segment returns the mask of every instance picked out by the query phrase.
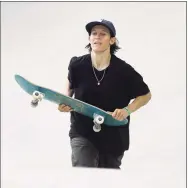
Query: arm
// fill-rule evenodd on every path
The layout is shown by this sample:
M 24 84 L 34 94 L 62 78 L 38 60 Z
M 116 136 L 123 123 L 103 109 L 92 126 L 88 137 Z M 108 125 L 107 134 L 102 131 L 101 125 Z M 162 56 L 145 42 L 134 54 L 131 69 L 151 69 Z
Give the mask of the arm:
M 136 97 L 132 103 L 131 103 L 126 107 L 122 109 L 117 109 L 113 112 L 109 114 L 112 114 L 112 117 L 118 120 L 122 120 L 127 118 L 129 115 L 137 110 L 148 103 L 150 101 L 151 97 L 151 92 L 148 93 L 148 94 Z
M 70 97 L 73 97 L 74 93 L 73 85 L 70 84 L 73 82 L 72 65 L 72 63 L 75 58 L 74 56 L 73 59 L 72 57 L 70 63 L 68 67 L 69 72 L 68 73 L 67 78 L 64 89 L 63 94 Z M 63 104 L 59 104 L 58 109 L 59 111 L 64 112 L 68 112 L 72 111 L 71 107 L 67 106 Z
M 112 114 L 112 115 L 115 119 L 122 120 L 126 118 L 132 113 L 136 111 L 145 105 L 150 101 L 151 97 L 151 93 L 148 86 L 147 85 L 144 81 L 142 76 L 132 67 L 129 65 L 128 73 L 129 75 L 127 78 L 127 79 L 129 83 L 128 93 L 130 98 L 134 101 L 127 106 L 121 109 L 115 109 L 115 110 Z M 145 94 L 146 93 L 148 94 Z
M 148 93 L 148 94 L 140 96 L 134 99 L 134 101 L 127 106 L 127 107 L 130 112 L 131 113 L 136 111 L 140 108 L 148 103 L 151 99 L 151 92 Z

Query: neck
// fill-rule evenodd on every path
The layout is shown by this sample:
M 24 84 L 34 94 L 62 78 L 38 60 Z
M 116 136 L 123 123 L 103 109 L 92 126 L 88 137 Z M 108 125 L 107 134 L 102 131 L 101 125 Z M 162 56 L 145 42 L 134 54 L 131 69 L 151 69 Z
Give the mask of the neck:
M 105 51 L 101 53 L 97 53 L 92 51 L 91 54 L 92 65 L 96 68 L 96 69 L 101 70 L 105 69 L 110 63 L 111 53 L 110 55 L 109 51 Z

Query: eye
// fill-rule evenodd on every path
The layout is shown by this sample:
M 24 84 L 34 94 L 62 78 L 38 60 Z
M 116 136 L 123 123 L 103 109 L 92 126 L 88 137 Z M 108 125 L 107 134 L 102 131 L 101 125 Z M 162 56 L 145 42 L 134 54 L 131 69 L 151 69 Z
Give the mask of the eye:
M 98 33 L 94 32 L 91 32 L 91 35 L 96 35 Z
M 102 36 L 105 36 L 107 34 L 105 33 L 101 33 Z

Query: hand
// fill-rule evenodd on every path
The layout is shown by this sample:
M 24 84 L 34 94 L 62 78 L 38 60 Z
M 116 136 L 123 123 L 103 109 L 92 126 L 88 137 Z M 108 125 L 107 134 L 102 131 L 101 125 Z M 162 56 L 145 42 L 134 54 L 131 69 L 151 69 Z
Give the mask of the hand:
M 119 120 L 120 121 L 125 120 L 128 116 L 129 115 L 127 111 L 124 109 L 115 109 L 115 111 L 113 112 L 107 112 L 112 115 L 113 118 Z
M 58 107 L 58 110 L 61 112 L 69 112 L 74 110 L 69 106 L 62 104 L 61 103 Z

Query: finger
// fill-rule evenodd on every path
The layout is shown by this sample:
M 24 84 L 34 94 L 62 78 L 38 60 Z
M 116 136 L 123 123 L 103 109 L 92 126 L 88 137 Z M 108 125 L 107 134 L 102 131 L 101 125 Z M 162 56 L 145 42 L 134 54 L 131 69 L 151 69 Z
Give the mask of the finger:
M 66 106 L 62 108 L 64 109 L 63 110 L 67 112 L 71 110 L 71 107 L 67 106 Z
M 70 110 L 70 107 L 63 104 L 61 105 L 59 105 L 58 109 L 61 111 L 66 112 Z
M 59 104 L 58 109 L 60 110 L 66 105 L 63 104 Z
M 69 106 L 68 111 L 72 111 L 74 110 L 70 107 Z
M 71 112 L 69 111 L 74 111 L 74 109 L 69 106 L 68 105 L 66 111 Z
M 118 110 L 117 108 L 116 113 L 114 118 L 120 121 L 123 120 L 123 114 L 121 110 L 119 108 Z
M 62 111 L 65 107 L 65 105 L 60 105 L 59 107 Z
M 62 108 L 62 109 L 64 112 L 68 110 L 67 106 L 63 107 Z
M 122 114 L 120 110 L 118 110 L 115 118 L 118 120 L 121 120 L 122 116 Z
M 117 117 L 118 110 L 116 109 L 112 114 L 113 119 L 114 118 L 118 118 Z

